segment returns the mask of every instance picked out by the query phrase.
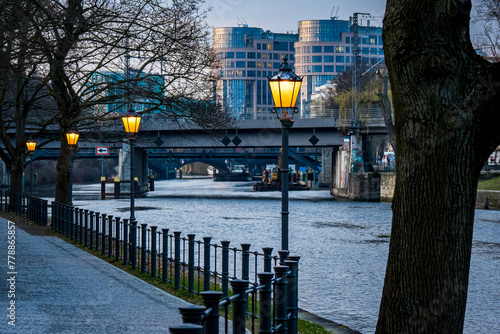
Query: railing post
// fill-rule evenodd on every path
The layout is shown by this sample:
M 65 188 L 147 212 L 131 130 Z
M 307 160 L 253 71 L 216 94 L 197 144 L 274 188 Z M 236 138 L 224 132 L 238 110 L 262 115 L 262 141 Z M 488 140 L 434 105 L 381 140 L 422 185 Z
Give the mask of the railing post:
M 112 257 L 113 245 L 112 241 L 113 239 L 113 217 L 114 216 L 110 215 L 108 217 L 108 256 Z
M 100 222 L 99 224 L 100 218 L 100 212 L 95 212 L 96 230 L 95 250 L 97 251 L 99 250 L 100 242 L 100 234 L 99 236 L 100 230 Z
M 168 229 L 162 229 L 162 251 L 163 249 L 162 256 L 162 282 L 166 282 L 168 278 L 168 243 Z
M 274 267 L 275 275 L 276 273 L 275 294 L 276 299 L 275 304 L 275 310 L 274 310 L 276 326 L 277 327 L 279 326 L 277 333 L 287 333 L 287 295 L 286 297 L 287 289 L 287 279 L 286 279 L 289 268 L 286 266 L 279 265 Z
M 265 286 L 259 292 L 259 298 L 260 302 L 259 307 L 259 334 L 269 334 L 273 332 L 272 329 L 272 283 L 273 273 L 269 272 L 265 272 L 261 273 L 258 273 L 259 280 L 259 284 Z
M 210 250 L 211 244 L 210 246 L 211 237 L 205 237 L 203 238 L 204 242 L 204 269 L 203 267 L 204 275 L 204 286 L 203 290 L 206 291 L 210 291 L 210 282 L 211 278 L 210 269 Z
M 191 324 L 183 324 L 173 327 L 169 327 L 169 332 L 172 334 L 202 334 L 203 332 L 203 327 L 199 325 Z
M 89 223 L 89 234 L 90 248 L 91 250 L 94 246 L 94 211 L 89 211 L 90 218 Z
M 264 259 L 264 272 L 272 272 L 272 252 L 273 248 L 265 247 L 264 249 L 263 247 Z
M 80 215 L 79 220 L 80 232 L 79 239 L 79 243 L 82 244 L 83 242 L 83 237 L 84 219 L 84 209 L 80 209 L 79 212 Z
M 190 306 L 183 307 L 179 307 L 179 310 L 182 316 L 183 323 L 195 324 L 196 325 L 201 325 L 202 319 L 206 309 L 205 307 L 196 305 L 188 305 Z
M 101 228 L 102 232 L 101 237 L 101 254 L 103 255 L 105 254 L 106 246 L 106 222 L 107 214 L 103 213 L 102 215 L 101 213 Z
M 115 259 L 118 261 L 120 257 L 120 228 L 121 218 L 119 217 L 115 217 Z
M 190 293 L 194 293 L 194 275 L 195 253 L 194 255 L 195 249 L 195 234 L 188 234 L 188 287 L 188 292 Z
M 48 225 L 48 202 L 49 201 L 45 200 L 43 202 L 43 225 L 46 226 Z
M 132 269 L 136 269 L 137 267 L 137 221 L 134 220 L 129 223 L 131 224 L 130 231 L 131 246 L 130 251 L 130 258 Z
M 241 279 L 244 280 L 249 280 L 249 264 L 250 248 L 251 244 L 241 244 L 242 250 L 242 274 Z
M 280 250 L 278 251 L 279 257 L 279 263 L 280 265 L 284 265 L 284 263 L 287 259 L 289 254 L 289 251 L 287 250 Z
M 179 231 L 175 231 L 174 234 L 174 278 L 175 276 L 174 283 L 174 287 L 176 290 L 180 289 L 180 271 L 181 267 L 180 254 L 180 249 L 181 237 L 180 239 L 181 232 Z
M 114 180 L 114 189 L 113 196 L 114 194 L 114 199 L 118 199 L 120 196 L 120 188 L 121 182 L 119 177 L 115 177 Z
M 231 285 L 233 292 L 233 296 L 239 295 L 233 301 L 233 334 L 245 334 L 246 330 L 245 321 L 246 323 L 247 301 L 247 295 L 245 292 L 248 288 L 249 282 L 245 280 L 236 279 L 231 281 Z
M 222 247 L 222 277 L 221 281 L 223 297 L 227 297 L 228 295 L 229 272 L 229 247 L 230 241 L 221 241 Z
M 129 244 L 128 246 L 129 240 L 129 221 L 128 219 L 124 219 L 123 222 L 123 263 L 124 265 L 128 265 L 129 259 Z
M 290 314 L 289 324 L 288 328 L 290 334 L 298 334 L 298 262 L 301 256 L 295 256 L 291 255 L 293 256 L 289 256 L 287 261 L 285 261 L 285 265 L 289 266 L 290 270 L 290 274 L 288 276 L 288 291 L 287 293 L 288 297 L 287 302 L 288 300 L 288 314 Z
M 84 244 L 87 249 L 89 245 L 88 243 L 89 225 L 89 210 L 87 209 L 84 210 L 85 220 L 84 227 L 85 231 L 84 238 Z
M 201 296 L 205 305 L 208 311 L 210 308 L 210 312 L 206 315 L 204 322 L 204 334 L 219 334 L 219 319 L 220 315 L 219 310 L 219 303 L 222 296 L 222 292 L 218 291 L 204 291 L 206 292 L 201 292 Z
M 68 222 L 69 230 L 70 240 L 74 240 L 74 225 L 73 227 L 74 221 L 74 207 L 71 205 L 70 204 L 68 208 L 69 212 L 68 218 L 69 216 Z
M 106 179 L 105 177 L 101 177 L 101 199 L 105 199 L 105 191 L 106 185 L 105 181 Z
M 52 201 L 51 204 L 51 212 L 52 216 L 51 223 L 51 229 L 57 231 L 57 208 L 55 204 L 55 201 Z M 1 204 L 2 198 L 2 193 L 0 190 L 0 209 L 1 211 L 2 202 Z
M 141 227 L 141 273 L 146 273 L 146 266 L 147 248 L 147 244 L 146 246 L 147 238 L 147 224 L 142 222 Z
M 157 226 L 151 226 L 151 275 L 152 279 L 157 277 L 156 273 L 157 271 Z

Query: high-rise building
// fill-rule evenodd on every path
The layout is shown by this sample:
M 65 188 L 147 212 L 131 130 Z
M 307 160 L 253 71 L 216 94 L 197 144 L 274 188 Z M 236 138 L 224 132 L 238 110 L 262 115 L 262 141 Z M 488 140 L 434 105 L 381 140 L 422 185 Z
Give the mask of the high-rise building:
M 294 44 L 298 39 L 298 34 L 284 33 L 275 33 L 258 28 L 254 28 L 244 25 L 239 27 L 213 28 L 213 45 L 220 61 L 217 71 L 217 97 L 220 103 L 238 118 L 264 119 L 274 117 L 270 112 L 273 106 L 272 97 L 267 78 L 274 75 L 278 71 L 283 59 L 287 58 L 292 66 L 294 62 Z
M 357 16 L 348 21 L 334 18 L 327 20 L 306 20 L 298 22 L 299 41 L 295 43 L 295 73 L 303 78 L 300 96 L 300 111 L 306 118 L 310 111 L 311 96 L 317 88 L 330 82 L 344 71 L 349 71 L 355 61 L 354 56 L 357 50 L 360 62 L 373 66 L 384 61 L 384 55 L 382 41 L 382 28 L 371 26 L 369 20 L 365 21 L 367 25 L 358 24 Z M 357 49 L 354 36 L 357 29 Z

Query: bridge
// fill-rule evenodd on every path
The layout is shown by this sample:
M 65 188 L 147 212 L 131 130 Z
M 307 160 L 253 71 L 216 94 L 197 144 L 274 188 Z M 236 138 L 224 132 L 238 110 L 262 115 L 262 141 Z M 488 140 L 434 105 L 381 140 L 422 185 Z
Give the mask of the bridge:
M 148 115 L 143 117 L 136 144 L 136 158 L 135 165 L 140 179 L 147 180 L 148 168 L 162 173 L 167 169 L 172 170 L 194 162 L 204 162 L 222 171 L 228 171 L 227 159 L 236 164 L 252 165 L 261 169 L 264 164 L 277 163 L 281 144 L 281 124 L 277 118 L 257 119 L 242 119 L 236 121 L 233 128 L 207 131 L 184 120 L 172 121 L 164 118 L 158 119 L 158 115 Z M 289 143 L 290 147 L 290 164 L 305 166 L 317 171 L 326 167 L 325 162 L 331 160 L 332 150 L 344 145 L 344 136 L 343 132 L 350 122 L 339 110 L 324 110 L 313 118 L 294 118 L 294 125 L 290 131 Z M 103 157 L 109 159 L 119 159 L 122 178 L 128 178 L 128 154 L 129 146 L 124 137 L 122 120 L 106 123 L 102 131 L 88 132 L 82 131 L 78 144 L 79 149 L 74 159 L 91 158 L 102 158 L 95 154 L 95 146 L 108 146 L 110 155 Z M 60 144 L 58 128 L 46 132 L 46 138 L 37 138 L 38 146 L 32 159 L 57 159 Z M 371 136 L 386 135 L 385 125 L 379 109 L 371 109 L 362 115 L 366 115 L 362 123 L 368 125 L 358 130 Z M 331 164 L 327 169 L 331 172 Z

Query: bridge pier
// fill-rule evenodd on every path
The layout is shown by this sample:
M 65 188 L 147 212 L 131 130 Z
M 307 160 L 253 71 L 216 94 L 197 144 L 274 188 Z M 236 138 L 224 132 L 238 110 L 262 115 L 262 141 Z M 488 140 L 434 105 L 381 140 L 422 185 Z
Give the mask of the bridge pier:
M 138 180 L 139 193 L 143 193 L 148 191 L 148 172 L 147 153 L 140 148 L 136 147 L 134 149 L 134 158 L 135 176 Z M 122 147 L 119 153 L 119 176 L 121 180 L 130 180 L 130 143 L 124 142 Z
M 334 153 L 337 150 L 333 147 L 324 147 L 321 149 L 322 161 L 322 168 L 318 176 L 318 188 L 328 187 L 332 184 L 333 176 Z

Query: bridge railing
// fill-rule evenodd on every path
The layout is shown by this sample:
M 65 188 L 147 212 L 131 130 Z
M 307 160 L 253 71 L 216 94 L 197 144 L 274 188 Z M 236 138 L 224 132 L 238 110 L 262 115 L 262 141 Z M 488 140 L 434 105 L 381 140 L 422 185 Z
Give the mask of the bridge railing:
M 249 320 L 248 327 L 255 333 L 257 320 L 260 328 L 273 328 L 280 333 L 286 327 L 297 328 L 297 269 L 299 257 L 289 256 L 289 251 L 279 251 L 279 256 L 272 256 L 273 248 L 264 248 L 260 251 L 251 250 L 251 244 L 242 244 L 238 247 L 230 247 L 230 241 L 212 242 L 212 237 L 205 237 L 198 241 L 195 234 L 182 235 L 181 231 L 170 232 L 167 228 L 159 230 L 157 226 L 150 226 L 111 215 L 52 201 L 51 226 L 53 230 L 68 237 L 72 241 L 99 252 L 135 269 L 174 286 L 176 290 L 184 289 L 193 294 L 202 295 L 205 305 L 202 311 L 198 307 L 198 316 L 189 315 L 193 308 L 181 309 L 181 313 L 185 322 L 194 321 L 188 319 L 194 319 L 207 329 L 204 333 L 219 333 L 219 308 L 225 309 L 225 329 L 227 334 L 230 303 L 233 311 L 233 328 L 244 328 Z M 171 333 L 184 332 L 182 326 L 178 329 L 173 328 Z

